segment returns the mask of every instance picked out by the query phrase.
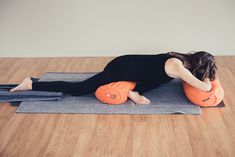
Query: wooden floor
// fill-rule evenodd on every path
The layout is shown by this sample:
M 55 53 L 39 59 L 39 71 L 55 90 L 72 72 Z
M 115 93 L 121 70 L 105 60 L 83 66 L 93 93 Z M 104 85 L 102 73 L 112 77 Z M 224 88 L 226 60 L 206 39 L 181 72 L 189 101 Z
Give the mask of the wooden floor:
M 235 56 L 216 56 L 220 81 L 225 91 L 225 96 L 224 101 L 226 108 L 214 108 L 202 109 L 202 115 L 106 115 L 84 114 L 15 114 L 16 107 L 12 106 L 8 103 L 0 103 L 0 157 L 41 157 L 45 156 L 49 157 L 68 157 L 72 156 L 77 157 L 101 157 L 105 156 L 126 157 L 137 157 L 141 156 L 146 157 L 150 156 L 153 157 L 189 157 L 193 156 L 202 157 L 235 157 Z M 103 57 L 99 58 L 93 57 L 65 57 L 63 58 L 0 58 L 0 84 L 15 83 L 19 83 L 27 76 L 40 77 L 43 73 L 51 71 L 56 72 L 97 72 L 103 70 L 104 66 L 114 57 Z

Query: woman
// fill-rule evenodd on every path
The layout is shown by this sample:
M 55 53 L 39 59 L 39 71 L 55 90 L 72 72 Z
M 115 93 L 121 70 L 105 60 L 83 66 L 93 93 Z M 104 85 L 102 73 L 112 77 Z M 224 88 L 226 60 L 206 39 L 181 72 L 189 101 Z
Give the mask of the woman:
M 111 61 L 105 66 L 104 70 L 85 80 L 80 82 L 51 81 L 49 82 L 34 82 L 27 76 L 20 85 L 10 90 L 11 92 L 23 90 L 48 91 L 61 92 L 67 93 L 74 96 L 78 96 L 90 93 L 95 92 L 99 86 L 113 82 L 120 81 L 137 81 L 136 87 L 132 90 L 134 91 L 129 91 L 128 97 L 137 104 L 149 104 L 150 100 L 140 94 L 155 88 L 161 84 L 169 82 L 175 78 L 179 78 L 191 85 L 204 91 L 211 91 L 211 85 L 210 81 L 214 80 L 216 76 L 216 72 L 217 68 L 214 56 L 207 52 L 203 51 L 198 51 L 200 52 L 188 53 L 187 54 L 176 52 L 172 52 L 159 54 L 147 55 L 134 54 L 124 55 L 117 57 Z

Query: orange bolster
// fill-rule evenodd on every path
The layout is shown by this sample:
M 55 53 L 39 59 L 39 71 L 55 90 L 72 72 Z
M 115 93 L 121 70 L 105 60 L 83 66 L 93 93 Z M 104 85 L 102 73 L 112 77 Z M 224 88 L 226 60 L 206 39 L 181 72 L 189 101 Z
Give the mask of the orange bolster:
M 184 81 L 183 82 L 183 86 L 184 92 L 186 96 L 190 101 L 196 105 L 203 106 L 215 106 L 217 105 L 223 100 L 224 96 L 224 91 L 218 78 L 214 79 L 216 80 L 211 81 L 211 83 L 212 87 L 210 91 L 206 92 L 194 87 L 190 85 Z
M 106 103 L 110 105 L 115 105 L 124 103 L 128 98 L 128 94 L 129 90 L 133 90 L 135 88 L 136 84 L 136 82 L 128 81 L 117 81 L 119 82 L 114 82 L 107 84 L 103 85 L 98 88 L 97 89 L 95 93 L 96 98 L 101 101 L 101 102 Z

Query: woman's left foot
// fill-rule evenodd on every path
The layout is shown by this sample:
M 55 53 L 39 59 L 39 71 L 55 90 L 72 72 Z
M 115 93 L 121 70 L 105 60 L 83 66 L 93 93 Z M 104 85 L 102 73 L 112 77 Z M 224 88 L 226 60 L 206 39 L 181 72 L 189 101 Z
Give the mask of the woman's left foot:
M 137 104 L 148 105 L 150 102 L 151 101 L 144 96 L 140 95 L 139 94 L 137 91 L 132 91 L 130 90 L 128 94 L 128 97 Z
M 27 90 L 31 90 L 32 88 L 32 80 L 28 77 L 26 77 L 22 82 L 22 83 L 15 87 L 10 90 L 10 92 L 18 91 Z

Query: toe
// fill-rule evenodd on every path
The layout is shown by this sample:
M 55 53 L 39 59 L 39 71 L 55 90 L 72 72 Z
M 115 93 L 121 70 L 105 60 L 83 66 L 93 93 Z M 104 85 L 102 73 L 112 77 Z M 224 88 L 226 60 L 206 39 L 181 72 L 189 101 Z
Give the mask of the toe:
M 149 99 L 145 99 L 145 104 L 149 104 L 150 102 L 150 100 Z
M 14 92 L 16 90 L 14 88 L 10 90 L 10 92 Z
M 19 85 L 15 87 L 10 90 L 10 92 L 14 92 L 20 89 L 20 85 Z

